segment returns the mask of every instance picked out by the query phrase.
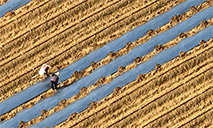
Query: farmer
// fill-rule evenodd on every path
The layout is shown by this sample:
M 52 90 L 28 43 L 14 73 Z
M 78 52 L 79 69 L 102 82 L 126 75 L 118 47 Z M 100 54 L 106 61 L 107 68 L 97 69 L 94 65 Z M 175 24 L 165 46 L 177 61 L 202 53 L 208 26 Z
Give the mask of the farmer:
M 59 77 L 60 73 L 58 72 L 56 73 L 54 73 L 52 74 L 51 85 L 52 90 L 56 89 L 57 91 L 57 84 L 59 80 Z
M 40 76 L 41 75 L 47 74 L 46 75 L 47 78 L 49 76 L 48 71 L 49 67 L 50 68 L 52 67 L 46 64 L 43 64 L 39 72 Z

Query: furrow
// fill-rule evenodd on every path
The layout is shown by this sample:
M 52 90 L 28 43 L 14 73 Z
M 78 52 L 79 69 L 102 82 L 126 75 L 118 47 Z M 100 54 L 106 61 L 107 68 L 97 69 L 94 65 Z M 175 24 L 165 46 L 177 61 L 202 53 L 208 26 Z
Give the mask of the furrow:
M 190 123 L 191 122 L 198 119 L 199 118 L 205 116 L 207 114 L 212 113 L 211 116 L 208 116 L 210 119 L 213 118 L 213 106 L 208 107 L 210 108 L 206 108 L 204 109 L 200 112 L 193 115 L 185 121 L 180 122 L 177 124 L 172 127 L 174 127 L 179 126 L 177 127 L 181 127 L 189 125 Z
M 189 111 L 189 109 L 193 107 L 193 106 L 197 108 L 200 108 L 198 107 L 203 105 L 201 104 L 206 105 L 208 105 L 207 108 L 209 105 L 212 106 L 211 101 L 212 103 L 212 97 L 211 97 L 213 93 L 212 88 L 213 86 L 211 85 L 208 89 L 204 91 L 200 91 L 200 92 L 191 98 L 188 99 L 180 104 L 179 104 L 162 115 L 161 115 L 157 118 L 142 126 L 145 127 L 147 126 L 150 127 L 156 126 L 160 124 L 166 123 L 170 120 L 169 119 L 173 118 L 173 114 L 172 116 L 167 115 L 169 116 L 167 118 L 165 117 L 167 119 L 161 119 L 162 123 L 161 123 L 158 121 L 157 120 L 162 118 L 168 114 L 174 111 L 176 111 L 176 113 L 181 114 L 183 113 L 181 112 Z M 161 124 L 160 126 L 162 126 Z M 188 105 L 190 106 L 187 106 Z M 197 105 L 199 106 L 196 106 Z M 177 110 L 178 109 L 180 110 Z
M 146 105 L 144 105 L 138 109 L 137 109 L 133 111 L 127 115 L 122 117 L 123 118 L 120 118 L 116 121 L 108 126 L 109 127 L 111 127 L 115 125 L 116 127 L 116 124 L 130 116 L 135 113 L 141 113 L 139 112 L 144 110 L 143 109 L 148 107 L 147 111 L 146 109 L 145 112 L 146 113 L 148 114 L 151 110 L 152 108 L 156 108 L 157 107 L 155 103 L 156 102 L 160 99 L 166 97 L 167 94 L 171 94 L 174 91 L 182 86 L 184 86 L 184 84 L 182 84 L 178 86 L 173 88 L 165 93 L 159 96 L 153 96 L 155 97 L 154 99 L 149 101 L 150 102 L 146 102 Z M 142 125 L 143 127 L 147 127 L 146 126 L 160 118 L 162 116 L 164 115 L 162 115 L 152 120 L 147 123 Z M 195 97 L 200 96 L 198 95 L 203 93 L 200 93 L 198 94 L 192 98 L 188 99 L 187 101 L 182 103 L 176 107 L 171 110 L 171 111 L 180 106 L 191 100 Z M 200 75 L 201 75 L 206 72 L 213 69 L 212 68 L 212 67 L 199 74 Z M 191 80 L 192 80 L 198 76 L 197 74 L 197 76 L 190 79 Z M 207 90 L 211 89 L 211 87 L 207 89 Z M 204 93 L 206 91 L 205 89 Z
M 21 11 L 17 13 L 20 15 L 16 16 L 18 17 L 13 17 L 9 19 L 9 22 L 8 19 L 3 19 L 6 17 L 2 17 L 0 20 L 2 20 L 2 22 L 3 25 L 0 26 L 0 28 L 4 28 L 5 26 L 9 25 L 14 22 L 18 19 L 19 19 L 32 12 L 36 10 L 37 9 L 38 9 L 47 4 L 52 0 L 48 0 L 44 2 L 35 3 L 35 5 L 39 4 L 37 5 L 39 6 L 34 6 L 36 7 L 30 10 L 28 10 L 24 12 L 22 13 L 24 14 L 19 14 L 20 13 L 21 13 Z M 27 6 L 28 9 L 28 5 L 24 5 Z M 3 24 L 4 23 L 5 21 L 5 24 Z
M 139 92 L 134 95 L 130 96 L 128 100 L 124 101 L 124 103 L 122 109 L 119 109 L 119 106 L 117 111 L 114 107 L 113 110 L 116 110 L 112 113 L 107 116 L 109 116 L 108 119 L 106 114 L 104 117 L 104 122 L 99 121 L 101 120 L 101 119 L 97 122 L 101 122 L 98 124 L 105 124 L 107 127 L 107 120 L 112 119 L 114 120 L 122 118 L 122 115 L 124 115 L 130 112 L 136 110 L 134 109 L 140 108 L 141 104 L 142 104 L 151 97 L 158 94 L 155 94 L 164 90 L 156 89 L 158 88 L 154 88 L 153 89 L 151 85 L 152 90 L 144 96 L 139 94 Z M 181 76 L 175 76 L 177 77 L 174 79 L 175 80 L 171 79 L 169 81 L 171 82 L 165 84 L 161 84 L 160 87 L 161 88 L 170 88 L 168 87 L 173 86 L 177 83 L 176 79 L 179 77 L 179 79 L 187 77 L 196 72 L 192 72 L 192 73 L 186 75 L 182 73 Z M 152 116 L 149 114 L 144 114 L 142 119 L 139 119 L 141 120 L 136 122 L 145 122 L 145 120 L 144 119 L 154 116 L 153 114 Z M 160 112 L 160 106 L 158 103 L 158 109 Z M 127 123 L 130 123 L 130 121 L 129 118 L 127 119 L 129 122 Z M 180 91 L 182 92 L 183 95 L 184 93 L 184 91 Z M 207 64 L 212 62 L 213 61 L 207 63 Z M 172 92 L 175 93 L 176 93 L 176 91 Z M 193 69 L 191 70 L 195 70 L 197 69 Z M 124 126 L 126 125 L 128 124 L 124 124 Z M 204 64 L 200 65 L 203 66 L 203 65 Z M 174 102 L 173 100 L 172 104 Z M 205 62 L 204 65 L 206 64 Z M 184 80 L 180 80 L 182 81 Z M 200 88 L 199 86 L 198 88 Z M 188 91 L 187 93 L 189 93 Z M 170 97 L 169 99 L 171 99 Z M 183 74 L 183 77 L 182 77 Z
M 145 82 L 143 82 L 143 84 L 139 86 L 135 87 L 135 89 L 118 98 L 117 100 L 111 102 L 111 104 L 108 104 L 104 107 L 99 110 L 98 110 L 94 113 L 90 114 L 92 115 L 87 116 L 84 118 L 80 120 L 80 122 L 77 121 L 74 125 L 71 125 L 72 127 L 78 125 L 81 121 L 81 123 L 91 117 L 97 114 L 108 107 L 113 105 L 114 103 L 118 102 L 118 101 L 123 99 L 127 97 L 125 96 L 131 95 L 129 94 L 133 93 L 141 87 L 144 86 L 150 82 L 153 82 L 157 77 L 154 77 L 156 78 L 151 78 L 149 81 Z M 193 57 L 189 59 L 185 59 L 185 61 L 180 63 L 179 64 L 174 66 L 175 67 L 170 67 L 168 71 L 167 69 L 164 73 L 159 76 L 158 77 L 162 76 L 165 74 L 169 74 L 169 71 L 172 71 L 170 72 L 175 73 L 173 70 L 174 69 L 179 66 L 186 62 L 191 63 L 190 61 L 191 59 L 195 59 L 196 56 L 194 56 Z M 197 56 L 199 56 L 204 53 L 205 53 L 204 51 L 199 54 Z M 173 76 L 175 75 L 171 75 L 169 78 L 169 79 Z M 176 70 L 176 73 L 181 73 L 182 72 L 177 72 Z M 132 84 L 131 88 L 133 86 Z M 201 58 L 203 58 L 202 56 Z M 186 67 L 185 69 L 187 69 Z
M 57 56 L 61 55 L 62 54 L 70 49 L 69 47 L 67 50 L 59 54 Z M 40 65 L 35 67 L 34 69 L 38 68 Z M 51 60 L 54 59 L 54 58 L 49 59 Z M 30 71 L 27 72 L 28 74 Z M 21 75 L 22 77 L 24 74 Z M 99 31 L 99 34 L 101 31 Z M 10 81 L 9 83 L 13 81 Z M 87 38 L 86 38 L 85 41 Z M 112 26 L 112 25 L 111 25 Z M 102 31 L 103 31 L 103 30 Z M 84 41 L 84 40 L 83 40 Z M 80 42 L 81 43 L 81 42 Z M 49 61 L 49 60 L 48 60 Z M 47 62 L 47 61 L 46 61 Z M 31 70 L 32 71 L 32 70 Z

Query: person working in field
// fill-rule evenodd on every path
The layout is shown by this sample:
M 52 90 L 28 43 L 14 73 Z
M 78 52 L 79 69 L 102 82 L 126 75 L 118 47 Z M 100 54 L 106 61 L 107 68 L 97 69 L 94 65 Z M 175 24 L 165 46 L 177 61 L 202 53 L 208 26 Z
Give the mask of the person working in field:
M 60 73 L 58 71 L 57 73 L 53 73 L 52 75 L 51 82 L 51 86 L 52 90 L 56 89 L 57 91 L 57 84 L 59 80 L 59 77 Z
M 50 68 L 52 67 L 46 64 L 43 64 L 40 70 L 39 69 L 39 73 L 42 77 L 45 73 L 47 78 L 49 76 L 48 71 L 49 67 Z

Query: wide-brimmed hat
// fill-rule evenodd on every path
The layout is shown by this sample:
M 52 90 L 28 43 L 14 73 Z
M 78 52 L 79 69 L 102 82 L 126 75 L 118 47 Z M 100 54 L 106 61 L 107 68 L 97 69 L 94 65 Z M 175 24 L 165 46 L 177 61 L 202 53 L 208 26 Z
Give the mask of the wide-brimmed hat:
M 59 76 L 61 74 L 58 72 L 56 72 L 55 75 Z

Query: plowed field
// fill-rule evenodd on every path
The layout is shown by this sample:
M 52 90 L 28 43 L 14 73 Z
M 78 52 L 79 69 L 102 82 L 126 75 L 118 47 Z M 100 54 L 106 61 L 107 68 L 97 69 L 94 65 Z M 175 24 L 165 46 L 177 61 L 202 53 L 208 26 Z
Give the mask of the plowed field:
M 185 0 L 34 0 L 26 5 L 14 11 L 14 13 L 7 13 L 0 20 L 0 102 L 5 101 L 40 81 L 45 78 L 39 77 L 32 79 L 38 72 L 42 64 L 45 63 L 52 66 L 50 73 L 63 69 L 85 57 L 91 53 L 139 26 L 143 25 L 155 18 L 169 11 L 173 8 L 187 1 Z M 186 52 L 180 52 L 178 57 L 176 57 L 162 65 L 156 64 L 155 69 L 144 74 L 140 74 L 135 80 L 125 84 L 124 86 L 114 88 L 114 92 L 97 102 L 92 102 L 89 107 L 78 113 L 70 113 L 70 117 L 62 122 L 58 123 L 55 127 L 159 127 L 213 127 L 213 37 L 205 41 L 201 39 L 199 45 Z M 210 19 L 204 20 L 189 30 L 182 32 L 171 40 L 167 41 L 162 45 L 156 45 L 154 49 L 150 51 L 145 55 L 132 58 L 133 62 L 130 62 L 124 66 L 120 66 L 112 73 L 105 77 L 101 77 L 95 82 L 86 87 L 82 87 L 75 95 L 67 99 L 62 100 L 55 106 L 48 110 L 37 111 L 41 115 L 27 121 L 21 121 L 15 126 L 24 127 L 29 127 L 38 124 L 83 98 L 102 85 L 106 85 L 129 71 L 150 60 L 163 51 L 175 46 L 180 42 L 195 35 L 213 25 L 213 16 Z M 130 53 L 139 46 L 155 38 L 168 31 L 206 9 L 210 8 L 213 4 L 213 0 L 207 0 L 196 6 L 192 6 L 185 12 L 172 17 L 167 23 L 154 30 L 150 29 L 146 34 L 135 41 L 126 43 L 124 47 L 115 52 L 111 52 L 104 58 L 96 62 L 92 62 L 89 67 L 85 68 L 80 71 L 75 71 L 67 80 L 63 81 L 64 87 L 59 89 L 65 89 L 85 77 L 90 75 L 105 66 L 109 65 L 115 60 Z M 18 113 L 34 107 L 37 103 L 58 94 L 50 89 L 6 113 L 0 116 L 0 125 L 16 117 Z M 0 0 L 0 5 L 6 2 L 6 0 Z

